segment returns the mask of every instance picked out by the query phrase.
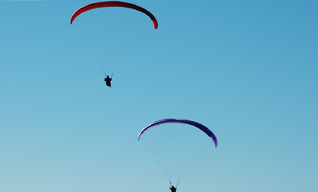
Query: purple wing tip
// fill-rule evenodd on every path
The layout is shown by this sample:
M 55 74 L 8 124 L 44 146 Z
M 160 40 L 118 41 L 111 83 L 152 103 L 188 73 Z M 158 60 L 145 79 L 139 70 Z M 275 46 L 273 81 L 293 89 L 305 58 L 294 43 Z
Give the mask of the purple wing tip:
M 213 141 L 215 145 L 215 148 L 217 148 L 218 144 L 218 140 L 217 142 L 216 138 L 211 137 L 211 138 Z

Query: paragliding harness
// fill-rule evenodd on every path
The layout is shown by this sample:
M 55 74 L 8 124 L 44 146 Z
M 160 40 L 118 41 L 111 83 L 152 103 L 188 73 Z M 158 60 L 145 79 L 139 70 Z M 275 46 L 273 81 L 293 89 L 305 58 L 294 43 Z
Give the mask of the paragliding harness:
M 107 74 L 107 77 L 104 78 L 105 83 L 106 81 L 106 86 L 111 87 L 111 82 L 113 75 L 113 73 L 110 78 Z M 106 77 L 106 74 L 105 75 Z
M 177 184 L 176 187 L 173 187 L 175 186 L 170 183 L 171 186 L 170 187 L 171 192 L 176 192 L 177 188 Z

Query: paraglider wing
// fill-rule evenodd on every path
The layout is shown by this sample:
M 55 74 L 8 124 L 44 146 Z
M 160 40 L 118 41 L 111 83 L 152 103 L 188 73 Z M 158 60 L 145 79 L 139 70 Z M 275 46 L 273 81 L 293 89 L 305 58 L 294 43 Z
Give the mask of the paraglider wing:
M 88 11 L 92 9 L 107 7 L 121 7 L 133 9 L 141 12 L 145 14 L 150 17 L 154 24 L 154 28 L 157 29 L 158 27 L 158 23 L 154 15 L 147 10 L 141 7 L 134 4 L 129 3 L 125 2 L 117 1 L 104 1 L 102 2 L 98 2 L 89 4 L 80 8 L 76 11 L 74 13 L 71 18 L 70 23 L 72 24 L 75 18 L 84 12 Z
M 216 137 L 212 131 L 210 130 L 205 126 L 197 122 L 191 121 L 192 120 L 180 119 L 171 118 L 167 119 L 164 119 L 156 121 L 150 124 L 144 128 L 142 130 L 139 134 L 138 136 L 138 140 L 140 140 L 141 135 L 146 131 L 152 127 L 163 124 L 168 123 L 179 123 L 188 124 L 196 127 L 202 131 L 212 139 L 215 145 L 215 149 L 218 145 L 217 139 Z

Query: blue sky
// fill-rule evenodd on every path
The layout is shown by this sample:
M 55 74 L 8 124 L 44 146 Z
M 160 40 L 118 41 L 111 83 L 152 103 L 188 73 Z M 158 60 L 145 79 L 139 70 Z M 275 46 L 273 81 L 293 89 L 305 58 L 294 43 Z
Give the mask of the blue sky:
M 159 23 L 159 28 L 144 36 L 139 37 L 140 41 L 133 43 L 114 76 L 112 88 L 106 88 L 103 73 L 95 57 L 83 36 L 69 21 L 72 13 L 80 7 L 93 1 L 0 1 L 0 191 L 13 192 L 34 192 L 139 191 L 168 191 L 169 184 L 151 155 L 137 139 L 138 132 L 149 123 L 164 118 L 184 118 L 198 121 L 210 128 L 219 140 L 218 148 L 210 150 L 179 185 L 177 191 L 260 192 L 309 192 L 318 191 L 318 147 L 317 143 L 318 125 L 318 36 L 317 13 L 318 3 L 314 1 L 291 1 L 281 0 L 261 2 L 249 1 L 169 1 L 139 0 L 129 1 L 152 11 Z M 150 28 L 152 22 L 146 18 Z

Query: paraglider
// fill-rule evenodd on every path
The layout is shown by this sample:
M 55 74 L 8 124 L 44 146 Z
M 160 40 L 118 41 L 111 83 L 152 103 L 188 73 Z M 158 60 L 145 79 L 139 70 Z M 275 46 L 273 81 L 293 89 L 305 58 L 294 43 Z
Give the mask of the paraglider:
M 170 183 L 170 188 L 171 192 L 176 192 L 179 183 L 189 172 L 200 159 L 212 148 L 216 148 L 218 145 L 218 141 L 214 133 L 209 128 L 202 124 L 197 122 L 185 119 L 169 118 L 167 119 L 162 119 L 154 122 L 148 125 L 141 130 L 137 138 L 145 144 L 155 159 L 164 174 Z M 182 126 L 185 124 L 191 126 Z
M 128 2 L 116 1 L 102 1 L 88 4 L 80 8 L 73 13 L 69 22 L 79 28 L 77 30 L 83 32 L 102 69 L 105 75 L 114 73 L 118 66 L 126 56 L 124 50 L 128 48 L 128 43 L 139 37 L 133 34 L 143 35 L 138 31 L 142 29 L 136 27 L 139 25 L 139 20 L 132 22 L 127 21 L 131 18 L 124 17 L 127 15 L 121 10 L 108 10 L 108 8 L 114 7 L 121 8 L 125 8 L 139 12 L 149 17 L 153 23 L 154 28 L 158 29 L 158 22 L 154 15 L 143 7 Z M 111 83 L 112 77 L 107 76 L 104 80 L 107 86 L 111 88 Z M 133 26 L 135 30 L 130 30 Z M 145 25 L 141 25 L 142 28 Z M 119 22 L 124 21 L 126 22 Z
M 106 78 L 104 78 L 105 83 L 106 81 L 106 86 L 111 87 L 111 82 L 112 78 L 108 77 L 110 76 L 108 74 Z
M 176 192 L 176 187 L 173 186 L 173 184 L 170 188 L 171 192 Z

